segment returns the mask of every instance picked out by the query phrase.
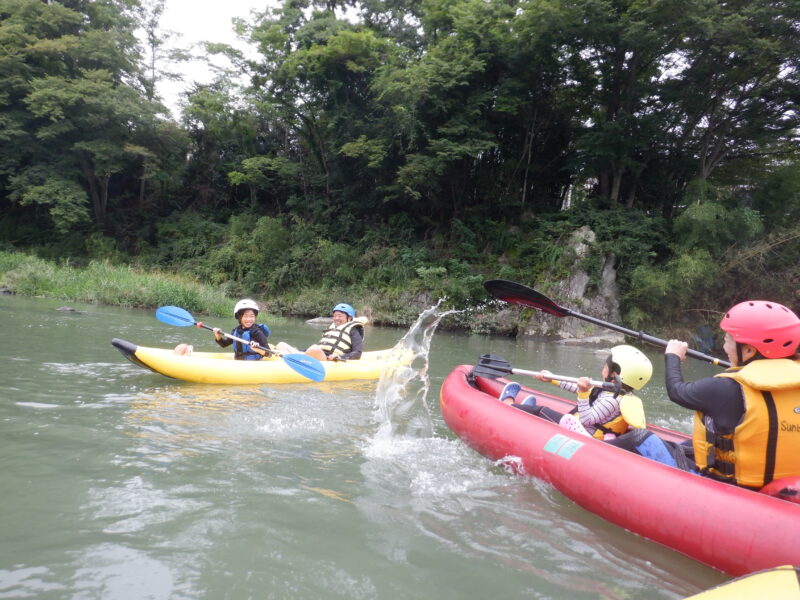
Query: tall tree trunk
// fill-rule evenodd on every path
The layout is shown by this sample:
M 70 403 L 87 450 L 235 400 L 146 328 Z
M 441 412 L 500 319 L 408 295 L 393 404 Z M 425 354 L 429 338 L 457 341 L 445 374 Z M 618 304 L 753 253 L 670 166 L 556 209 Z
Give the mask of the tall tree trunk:
M 611 187 L 609 195 L 609 198 L 613 206 L 619 204 L 620 192 L 621 188 L 624 169 L 620 168 L 616 168 L 613 172 Z
M 149 165 L 148 159 L 145 157 L 143 160 L 142 168 L 142 172 L 140 180 L 138 200 L 138 208 L 143 209 L 145 204 L 146 182 L 148 177 Z
M 524 171 L 523 186 L 521 204 L 524 208 L 525 207 L 528 188 L 528 180 L 532 156 L 532 149 L 534 133 L 534 123 L 532 122 L 526 133 L 525 146 L 523 152 L 523 156 L 526 157 L 526 162 Z
M 78 151 L 78 157 L 81 171 L 88 185 L 94 213 L 96 224 L 102 228 L 105 224 L 105 212 L 103 208 L 99 190 L 98 189 L 99 185 L 93 170 L 91 160 L 87 152 L 82 151 Z
M 96 210 L 96 216 L 98 225 L 102 227 L 105 226 L 107 211 L 109 190 L 110 174 L 104 174 L 99 180 L 100 191 L 99 198 L 99 204 Z

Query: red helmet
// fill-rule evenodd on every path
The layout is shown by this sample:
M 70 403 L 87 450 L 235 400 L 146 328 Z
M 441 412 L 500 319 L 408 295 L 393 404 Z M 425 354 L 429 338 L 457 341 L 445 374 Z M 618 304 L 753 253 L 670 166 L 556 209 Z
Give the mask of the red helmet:
M 783 305 L 768 301 L 754 300 L 740 303 L 731 308 L 722 319 L 720 327 L 732 336 L 737 343 L 749 344 L 754 347 L 766 358 L 784 358 L 794 354 L 800 342 L 800 320 L 795 313 Z

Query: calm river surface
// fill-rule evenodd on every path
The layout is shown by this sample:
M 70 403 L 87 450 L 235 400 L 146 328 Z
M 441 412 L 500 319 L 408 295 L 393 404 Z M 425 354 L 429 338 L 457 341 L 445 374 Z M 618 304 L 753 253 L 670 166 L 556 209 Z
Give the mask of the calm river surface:
M 456 364 L 475 362 L 479 354 L 492 350 L 518 367 L 597 377 L 602 360 L 593 349 L 437 331 L 429 324 L 417 338 L 419 355 L 411 375 L 400 381 L 260 386 L 228 386 L 181 383 L 132 365 L 109 344 L 115 336 L 143 345 L 169 347 L 186 340 L 202 351 L 215 348 L 210 332 L 164 325 L 151 312 L 71 303 L 77 312 L 56 311 L 65 302 L 0 295 L 0 327 L 5 341 L 0 352 L 0 459 L 3 503 L 0 512 L 0 598 L 73 599 L 472 599 L 681 598 L 727 580 L 725 576 L 598 519 L 538 481 L 513 476 L 461 443 L 445 426 L 438 408 L 439 385 Z M 649 420 L 688 431 L 691 415 L 663 400 L 663 370 L 659 351 L 645 348 L 657 370 L 644 396 Z M 301 347 L 318 339 L 319 329 L 298 320 L 270 320 L 273 341 L 284 339 Z M 371 327 L 367 331 L 366 349 L 390 348 L 404 336 L 405 330 Z M 714 367 L 694 362 L 686 372 L 690 379 L 711 373 Z M 234 319 L 208 320 L 229 330 Z

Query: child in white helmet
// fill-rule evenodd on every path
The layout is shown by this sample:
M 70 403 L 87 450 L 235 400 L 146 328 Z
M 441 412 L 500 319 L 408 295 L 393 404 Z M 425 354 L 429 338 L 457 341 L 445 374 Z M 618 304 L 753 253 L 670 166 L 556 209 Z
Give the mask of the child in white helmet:
M 248 343 L 243 343 L 226 336 L 220 328 L 213 328 L 214 337 L 217 344 L 222 347 L 234 346 L 234 358 L 238 360 L 260 360 L 266 355 L 266 351 L 260 348 L 269 348 L 268 341 L 270 330 L 266 325 L 255 322 L 259 311 L 257 303 L 251 299 L 242 299 L 234 306 L 234 316 L 240 324 L 230 332 L 234 336 L 244 339 Z M 180 344 L 174 350 L 175 354 L 191 355 L 193 348 L 187 344 Z
M 235 360 L 260 360 L 266 355 L 266 351 L 260 348 L 268 348 L 269 327 L 255 322 L 259 311 L 257 303 L 250 299 L 241 299 L 234 308 L 234 317 L 239 321 L 239 325 L 230 333 L 249 342 L 248 344 L 226 337 L 219 328 L 213 328 L 216 343 L 222 347 L 234 344 Z

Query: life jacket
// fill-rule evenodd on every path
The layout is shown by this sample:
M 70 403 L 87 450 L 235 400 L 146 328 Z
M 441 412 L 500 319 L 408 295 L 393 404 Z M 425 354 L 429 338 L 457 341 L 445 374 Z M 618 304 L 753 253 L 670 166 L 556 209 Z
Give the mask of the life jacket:
M 732 433 L 720 434 L 709 429 L 710 419 L 699 411 L 695 413 L 693 441 L 697 466 L 703 473 L 720 480 L 751 488 L 760 488 L 775 479 L 800 475 L 800 359 L 760 359 L 740 368 L 731 369 L 715 376 L 735 379 L 742 387 L 746 411 Z
M 340 356 L 352 350 L 353 344 L 350 332 L 355 328 L 359 328 L 363 339 L 364 331 L 363 325 L 366 321 L 366 317 L 358 317 L 338 326 L 331 324 L 324 332 L 318 344 L 328 356 L 333 355 Z
M 623 402 L 635 408 L 637 401 L 640 408 L 641 406 L 641 399 L 631 394 L 620 397 L 620 414 L 605 423 L 592 425 L 596 428 L 592 435 L 596 438 L 603 439 L 606 433 L 612 433 L 616 435 L 620 435 L 635 427 L 642 427 L 637 423 L 630 423 L 626 418 L 627 411 L 623 409 Z M 602 389 L 594 387 L 590 393 L 589 399 L 590 405 L 594 403 Z M 577 408 L 573 412 L 577 413 Z
M 251 338 L 251 329 L 258 326 L 264 333 L 267 338 L 271 332 L 265 324 L 256 323 L 251 328 L 245 329 L 238 325 L 232 332 L 232 335 L 246 340 L 249 344 L 244 344 L 237 340 L 233 340 L 234 356 L 236 360 L 260 360 L 264 357 L 252 349 L 249 345 Z

